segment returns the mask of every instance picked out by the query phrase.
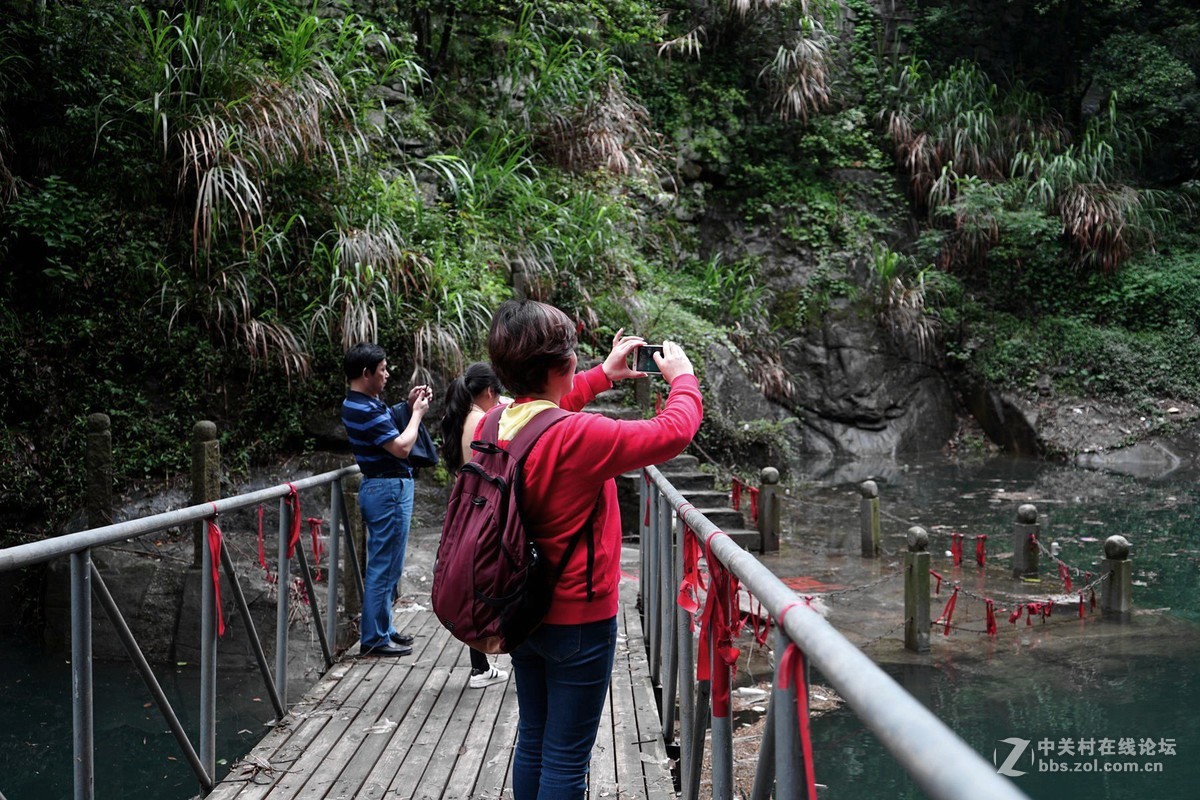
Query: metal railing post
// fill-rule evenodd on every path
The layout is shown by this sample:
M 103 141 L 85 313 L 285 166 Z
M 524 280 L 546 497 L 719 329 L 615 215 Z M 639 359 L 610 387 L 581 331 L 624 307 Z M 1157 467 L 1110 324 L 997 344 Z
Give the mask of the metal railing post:
M 74 794 L 75 800 L 91 800 L 94 796 L 94 718 L 92 665 L 91 557 L 89 549 L 72 554 L 70 558 L 71 590 L 71 650 Z
M 780 627 L 775 636 L 775 678 L 771 696 L 773 717 L 776 800 L 800 800 L 806 792 L 802 787 L 804 783 L 804 764 L 799 742 L 796 697 L 798 689 L 794 682 L 789 689 L 781 689 L 781 675 L 780 666 L 785 652 L 792 643 L 786 632 Z
M 216 598 L 213 583 L 213 565 L 211 549 L 207 545 L 202 547 L 200 583 L 201 592 L 200 661 L 200 702 L 199 717 L 200 721 L 199 756 L 202 766 L 208 775 L 215 775 L 216 679 L 217 639 L 216 620 Z
M 730 703 L 731 681 L 730 668 L 717 653 L 718 643 L 714 637 L 710 637 L 708 658 L 710 659 L 712 680 L 711 719 L 711 740 L 712 800 L 733 800 L 733 783 L 732 724 Z M 717 591 L 711 584 L 708 591 Z
M 659 509 L 661 494 L 656 487 L 651 487 L 651 498 L 649 535 L 646 547 L 646 567 L 641 577 L 643 592 L 645 634 L 648 644 L 650 677 L 655 686 L 659 683 L 658 667 L 659 645 L 657 624 L 660 595 L 658 584 L 658 539 L 662 535 Z
M 687 791 L 683 796 L 685 800 L 698 800 L 700 779 L 702 770 L 705 736 L 709 726 L 710 714 L 711 680 L 697 680 L 696 685 L 696 694 L 693 706 L 694 712 L 692 729 L 689 734 L 688 746 L 691 750 L 691 771 L 685 784 Z M 697 658 L 707 658 L 710 654 L 698 651 Z
M 679 702 L 679 727 L 680 771 L 683 796 L 687 797 L 687 788 L 691 773 L 691 765 L 693 754 L 690 746 L 693 721 L 695 714 L 695 702 L 691 687 L 695 674 L 694 651 L 694 639 L 691 629 L 691 614 L 681 607 L 675 606 L 676 624 L 678 675 L 677 691 Z M 676 549 L 681 560 L 684 548 L 686 532 L 686 525 L 681 516 L 677 527 L 678 535 Z
M 247 629 L 249 640 L 270 698 L 277 715 L 276 719 L 282 719 L 287 711 L 283 706 L 268 666 L 262 643 L 239 581 L 228 548 L 222 546 L 221 559 L 240 614 Z
M 276 685 L 282 705 L 287 708 L 287 674 L 289 622 L 290 565 L 287 552 L 290 521 L 290 507 L 285 498 L 280 497 L 279 505 L 278 562 L 276 587 L 277 591 L 276 671 L 275 676 Z
M 335 649 L 338 641 L 337 632 L 337 613 L 339 597 L 339 588 L 340 566 L 339 562 L 340 550 L 341 500 L 340 481 L 334 481 L 330 487 L 330 524 L 329 547 L 327 566 L 326 638 L 330 646 Z
M 687 627 L 680 615 L 676 596 L 683 574 L 683 550 L 682 546 L 683 522 L 680 517 L 671 530 L 676 533 L 670 537 L 668 545 L 671 552 L 670 564 L 671 568 L 665 600 L 669 621 L 667 665 L 664 674 L 664 684 L 662 694 L 662 725 L 665 743 L 669 744 L 675 742 L 675 725 L 679 680 L 679 667 L 681 646 L 680 627 Z
M 194 424 L 193 433 L 191 471 L 191 482 L 192 486 L 191 503 L 196 505 L 217 500 L 220 496 L 220 466 L 219 443 L 217 436 L 217 426 L 212 421 L 202 420 Z M 202 552 L 205 548 L 205 521 L 196 520 L 193 527 L 193 567 L 200 567 L 202 560 Z
M 655 617 L 656 637 L 658 644 L 658 658 L 654 668 L 656 683 L 660 686 L 666 682 L 665 673 L 670 662 L 673 645 L 671 622 L 673 618 L 673 598 L 671 588 L 671 576 L 673 569 L 672 545 L 674 538 L 672 521 L 673 511 L 671 506 L 664 496 L 660 496 L 659 511 L 660 516 L 659 529 L 660 534 L 656 541 L 658 552 L 657 560 L 658 572 L 657 585 L 658 595 L 657 612 Z M 660 718 L 660 722 L 665 721 L 665 716 Z

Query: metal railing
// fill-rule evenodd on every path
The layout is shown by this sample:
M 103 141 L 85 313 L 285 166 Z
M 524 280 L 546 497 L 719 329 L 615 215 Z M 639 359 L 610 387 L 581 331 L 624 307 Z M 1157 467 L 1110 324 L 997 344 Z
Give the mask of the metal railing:
M 731 667 L 710 653 L 697 653 L 688 613 L 676 604 L 683 573 L 684 538 L 688 528 L 699 538 L 710 558 L 732 574 L 777 622 L 776 664 L 751 800 L 804 798 L 810 800 L 800 739 L 795 687 L 780 669 L 784 650 L 793 642 L 834 687 L 846 703 L 928 795 L 936 800 L 984 799 L 1011 800 L 1027 797 L 825 620 L 761 563 L 692 507 L 655 467 L 646 467 L 640 485 L 639 523 L 643 610 L 652 677 L 662 687 L 660 715 L 667 744 L 675 743 L 675 708 L 679 708 L 679 740 L 682 800 L 697 800 L 707 731 L 711 727 L 712 798 L 730 800 L 733 796 L 732 722 L 727 709 L 712 703 L 713 698 L 729 692 Z M 696 680 L 696 658 L 711 659 L 711 679 Z
M 358 473 L 357 465 L 267 489 L 54 538 L 0 549 L 0 572 L 32 566 L 63 557 L 70 558 L 71 610 L 71 663 L 75 800 L 92 800 L 95 794 L 94 779 L 92 654 L 92 594 L 100 602 L 196 776 L 203 794 L 215 787 L 216 745 L 217 614 L 211 549 L 202 547 L 201 584 L 200 729 L 198 749 L 188 736 L 90 556 L 94 548 L 132 540 L 170 528 L 212 519 L 219 514 L 255 506 L 278 498 L 280 510 L 278 557 L 276 664 L 272 675 L 227 547 L 219 547 L 220 559 L 278 720 L 286 713 L 287 660 L 289 637 L 289 595 L 287 581 L 292 562 L 288 554 L 292 520 L 289 498 L 300 491 L 330 486 L 330 528 L 325 626 L 322 621 L 311 572 L 302 547 L 295 547 L 295 556 L 303 579 L 327 670 L 334 662 L 330 643 L 336 641 L 339 576 L 339 531 L 347 536 L 347 557 L 361 599 L 363 584 L 342 490 L 342 479 Z

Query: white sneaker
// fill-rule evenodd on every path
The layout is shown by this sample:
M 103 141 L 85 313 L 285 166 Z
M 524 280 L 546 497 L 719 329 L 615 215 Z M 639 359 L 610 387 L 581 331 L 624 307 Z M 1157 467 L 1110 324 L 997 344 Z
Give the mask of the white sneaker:
M 469 678 L 469 687 L 475 689 L 484 688 L 491 685 L 505 682 L 508 678 L 508 672 L 491 665 L 487 671 L 477 674 L 472 674 Z

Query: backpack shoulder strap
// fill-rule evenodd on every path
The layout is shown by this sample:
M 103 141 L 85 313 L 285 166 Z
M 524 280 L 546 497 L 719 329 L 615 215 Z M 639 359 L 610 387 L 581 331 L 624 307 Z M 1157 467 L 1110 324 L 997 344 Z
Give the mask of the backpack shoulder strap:
M 510 442 L 506 449 L 509 455 L 519 462 L 523 462 L 542 434 L 553 425 L 567 417 L 571 413 L 559 408 L 551 408 L 536 414 L 517 434 Z M 498 440 L 499 419 L 506 405 L 491 410 L 485 417 L 480 433 L 482 441 L 495 445 Z

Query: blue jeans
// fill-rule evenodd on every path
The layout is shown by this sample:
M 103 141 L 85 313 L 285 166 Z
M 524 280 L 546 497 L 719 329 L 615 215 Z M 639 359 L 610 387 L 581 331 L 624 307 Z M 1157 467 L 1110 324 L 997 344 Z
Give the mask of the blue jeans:
M 402 574 L 413 505 L 414 486 L 412 478 L 364 478 L 359 495 L 359 502 L 367 532 L 364 592 L 360 631 L 360 642 L 363 649 L 389 644 L 391 634 L 396 632 L 392 622 L 393 592 Z
M 579 800 L 585 796 L 588 769 L 603 707 L 608 691 L 614 661 L 617 625 L 615 618 L 581 625 L 543 625 L 512 653 L 519 710 L 518 736 L 513 765 L 513 785 L 515 800 Z

